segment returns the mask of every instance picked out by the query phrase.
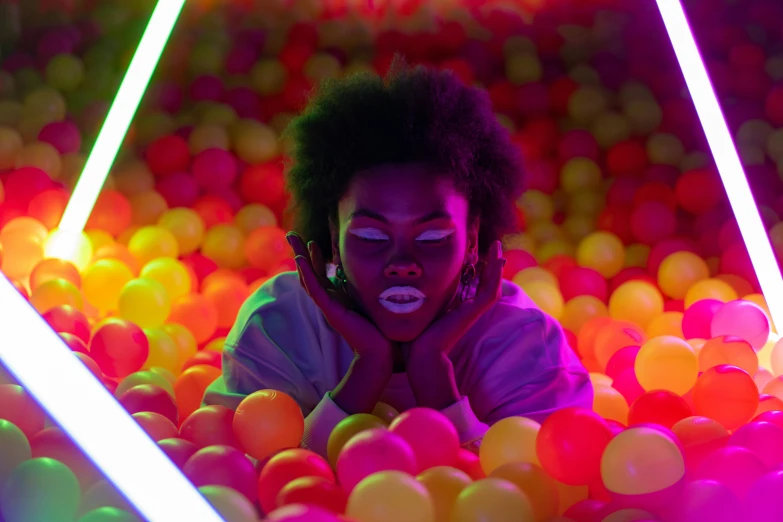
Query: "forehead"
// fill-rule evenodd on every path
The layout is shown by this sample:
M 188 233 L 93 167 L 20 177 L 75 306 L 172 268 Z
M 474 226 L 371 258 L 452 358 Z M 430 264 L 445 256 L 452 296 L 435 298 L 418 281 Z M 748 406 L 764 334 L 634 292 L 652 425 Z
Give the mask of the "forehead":
M 408 164 L 404 165 L 385 165 L 357 173 L 353 179 L 339 205 L 339 212 L 342 217 L 360 209 L 368 209 L 381 214 L 391 221 L 406 221 L 420 217 L 435 210 L 445 210 L 455 219 L 466 217 L 468 210 L 468 203 L 466 197 L 458 191 L 451 176 L 430 166 L 419 164 Z

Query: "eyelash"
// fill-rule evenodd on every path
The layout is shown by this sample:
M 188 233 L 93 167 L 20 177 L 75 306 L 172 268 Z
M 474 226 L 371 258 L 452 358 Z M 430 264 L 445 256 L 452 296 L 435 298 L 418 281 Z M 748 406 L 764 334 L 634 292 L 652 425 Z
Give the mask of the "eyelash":
M 420 243 L 430 245 L 443 243 L 447 241 L 451 236 L 451 234 L 438 239 L 422 240 L 416 240 Z M 368 238 L 356 235 L 355 237 L 361 241 L 372 244 L 376 244 L 383 243 L 389 239 L 376 239 Z

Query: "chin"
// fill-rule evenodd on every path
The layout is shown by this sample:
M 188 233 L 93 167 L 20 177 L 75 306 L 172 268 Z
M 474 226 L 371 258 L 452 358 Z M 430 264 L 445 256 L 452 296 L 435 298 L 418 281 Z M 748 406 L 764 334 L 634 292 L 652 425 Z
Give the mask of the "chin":
M 421 335 L 429 323 L 422 320 L 422 317 L 412 317 L 399 316 L 391 318 L 381 317 L 377 317 L 373 318 L 375 323 L 383 335 L 392 342 L 403 343 L 412 342 Z

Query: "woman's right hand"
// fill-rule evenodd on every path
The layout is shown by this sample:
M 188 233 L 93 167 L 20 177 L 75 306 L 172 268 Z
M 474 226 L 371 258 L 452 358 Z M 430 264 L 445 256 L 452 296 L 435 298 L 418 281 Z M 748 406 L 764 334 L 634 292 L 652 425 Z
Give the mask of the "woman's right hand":
M 367 412 L 372 411 L 393 372 L 393 345 L 372 322 L 352 309 L 352 304 L 346 294 L 335 287 L 326 275 L 326 265 L 318 246 L 312 241 L 307 244 L 294 232 L 289 232 L 286 237 L 294 251 L 300 282 L 310 297 L 321 310 L 329 324 L 343 337 L 354 352 L 355 357 L 351 367 L 343 380 L 333 393 L 332 397 L 345 412 L 352 413 Z

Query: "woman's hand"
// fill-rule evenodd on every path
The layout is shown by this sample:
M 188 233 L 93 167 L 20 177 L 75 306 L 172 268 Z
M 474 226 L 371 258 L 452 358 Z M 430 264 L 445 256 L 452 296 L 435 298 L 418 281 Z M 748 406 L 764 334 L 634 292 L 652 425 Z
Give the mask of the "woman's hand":
M 344 338 L 355 354 L 354 361 L 344 379 L 332 393 L 332 399 L 345 411 L 349 414 L 372 411 L 390 378 L 393 370 L 393 344 L 377 328 L 373 323 L 352 309 L 352 303 L 347 295 L 335 287 L 326 275 L 326 264 L 317 245 L 311 241 L 306 247 L 302 239 L 295 233 L 289 232 L 286 237 L 294 251 L 300 282 L 310 297 L 323 313 L 328 323 Z
M 407 347 L 407 371 L 410 383 L 419 406 L 429 407 L 440 410 L 460 399 L 454 379 L 452 366 L 448 357 L 451 350 L 483 314 L 491 308 L 501 297 L 502 272 L 506 261 L 502 257 L 501 241 L 497 241 L 490 246 L 485 266 L 481 273 L 475 298 L 458 304 L 434 322 L 416 339 Z

